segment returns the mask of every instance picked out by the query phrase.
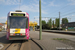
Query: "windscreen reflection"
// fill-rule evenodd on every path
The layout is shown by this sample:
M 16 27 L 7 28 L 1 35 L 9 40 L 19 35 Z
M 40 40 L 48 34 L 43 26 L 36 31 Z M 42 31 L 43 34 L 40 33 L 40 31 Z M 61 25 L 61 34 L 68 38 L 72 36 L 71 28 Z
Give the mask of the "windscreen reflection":
M 26 28 L 26 24 L 27 18 L 25 17 L 10 17 L 10 28 Z

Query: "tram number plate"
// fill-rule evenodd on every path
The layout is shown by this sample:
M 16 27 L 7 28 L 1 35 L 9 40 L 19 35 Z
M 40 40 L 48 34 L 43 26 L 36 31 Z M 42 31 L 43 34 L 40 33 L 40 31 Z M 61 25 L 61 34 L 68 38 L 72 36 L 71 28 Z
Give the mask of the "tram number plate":
M 16 34 L 16 36 L 20 36 L 20 34 Z

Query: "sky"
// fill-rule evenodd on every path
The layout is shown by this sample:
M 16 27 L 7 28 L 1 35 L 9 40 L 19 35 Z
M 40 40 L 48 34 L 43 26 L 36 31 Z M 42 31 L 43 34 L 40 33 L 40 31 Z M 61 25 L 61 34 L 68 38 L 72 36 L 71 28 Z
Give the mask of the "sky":
M 41 11 L 42 16 L 41 14 L 42 18 L 42 20 L 45 20 L 47 22 L 51 17 L 53 21 L 54 20 L 56 19 L 54 18 L 59 18 L 59 11 L 60 13 L 60 17 L 62 21 L 62 17 L 63 18 L 67 17 L 70 23 L 71 22 L 75 22 L 75 0 L 41 0 L 41 7 L 42 13 Z M 21 0 L 21 3 L 20 0 L 0 0 L 0 23 L 5 23 L 7 19 L 7 16 L 8 12 L 12 11 L 19 10 L 19 2 L 20 4 L 20 10 L 24 11 L 22 12 L 27 12 L 29 14 L 29 18 L 31 18 L 28 20 L 33 22 L 36 21 L 39 25 L 39 0 Z M 45 19 L 45 17 L 46 17 L 46 18 Z

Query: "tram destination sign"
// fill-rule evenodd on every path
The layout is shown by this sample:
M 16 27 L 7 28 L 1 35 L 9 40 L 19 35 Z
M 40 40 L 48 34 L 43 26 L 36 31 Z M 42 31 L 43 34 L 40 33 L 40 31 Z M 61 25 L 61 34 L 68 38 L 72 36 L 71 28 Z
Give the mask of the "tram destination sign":
M 17 13 L 11 13 L 11 16 L 25 16 L 25 14 Z

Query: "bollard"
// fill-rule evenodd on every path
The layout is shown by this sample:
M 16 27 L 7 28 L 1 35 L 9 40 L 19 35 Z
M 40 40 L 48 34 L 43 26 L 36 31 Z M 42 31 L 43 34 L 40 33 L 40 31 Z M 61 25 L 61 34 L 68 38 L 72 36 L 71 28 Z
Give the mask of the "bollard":
M 67 33 L 67 28 L 66 31 Z

